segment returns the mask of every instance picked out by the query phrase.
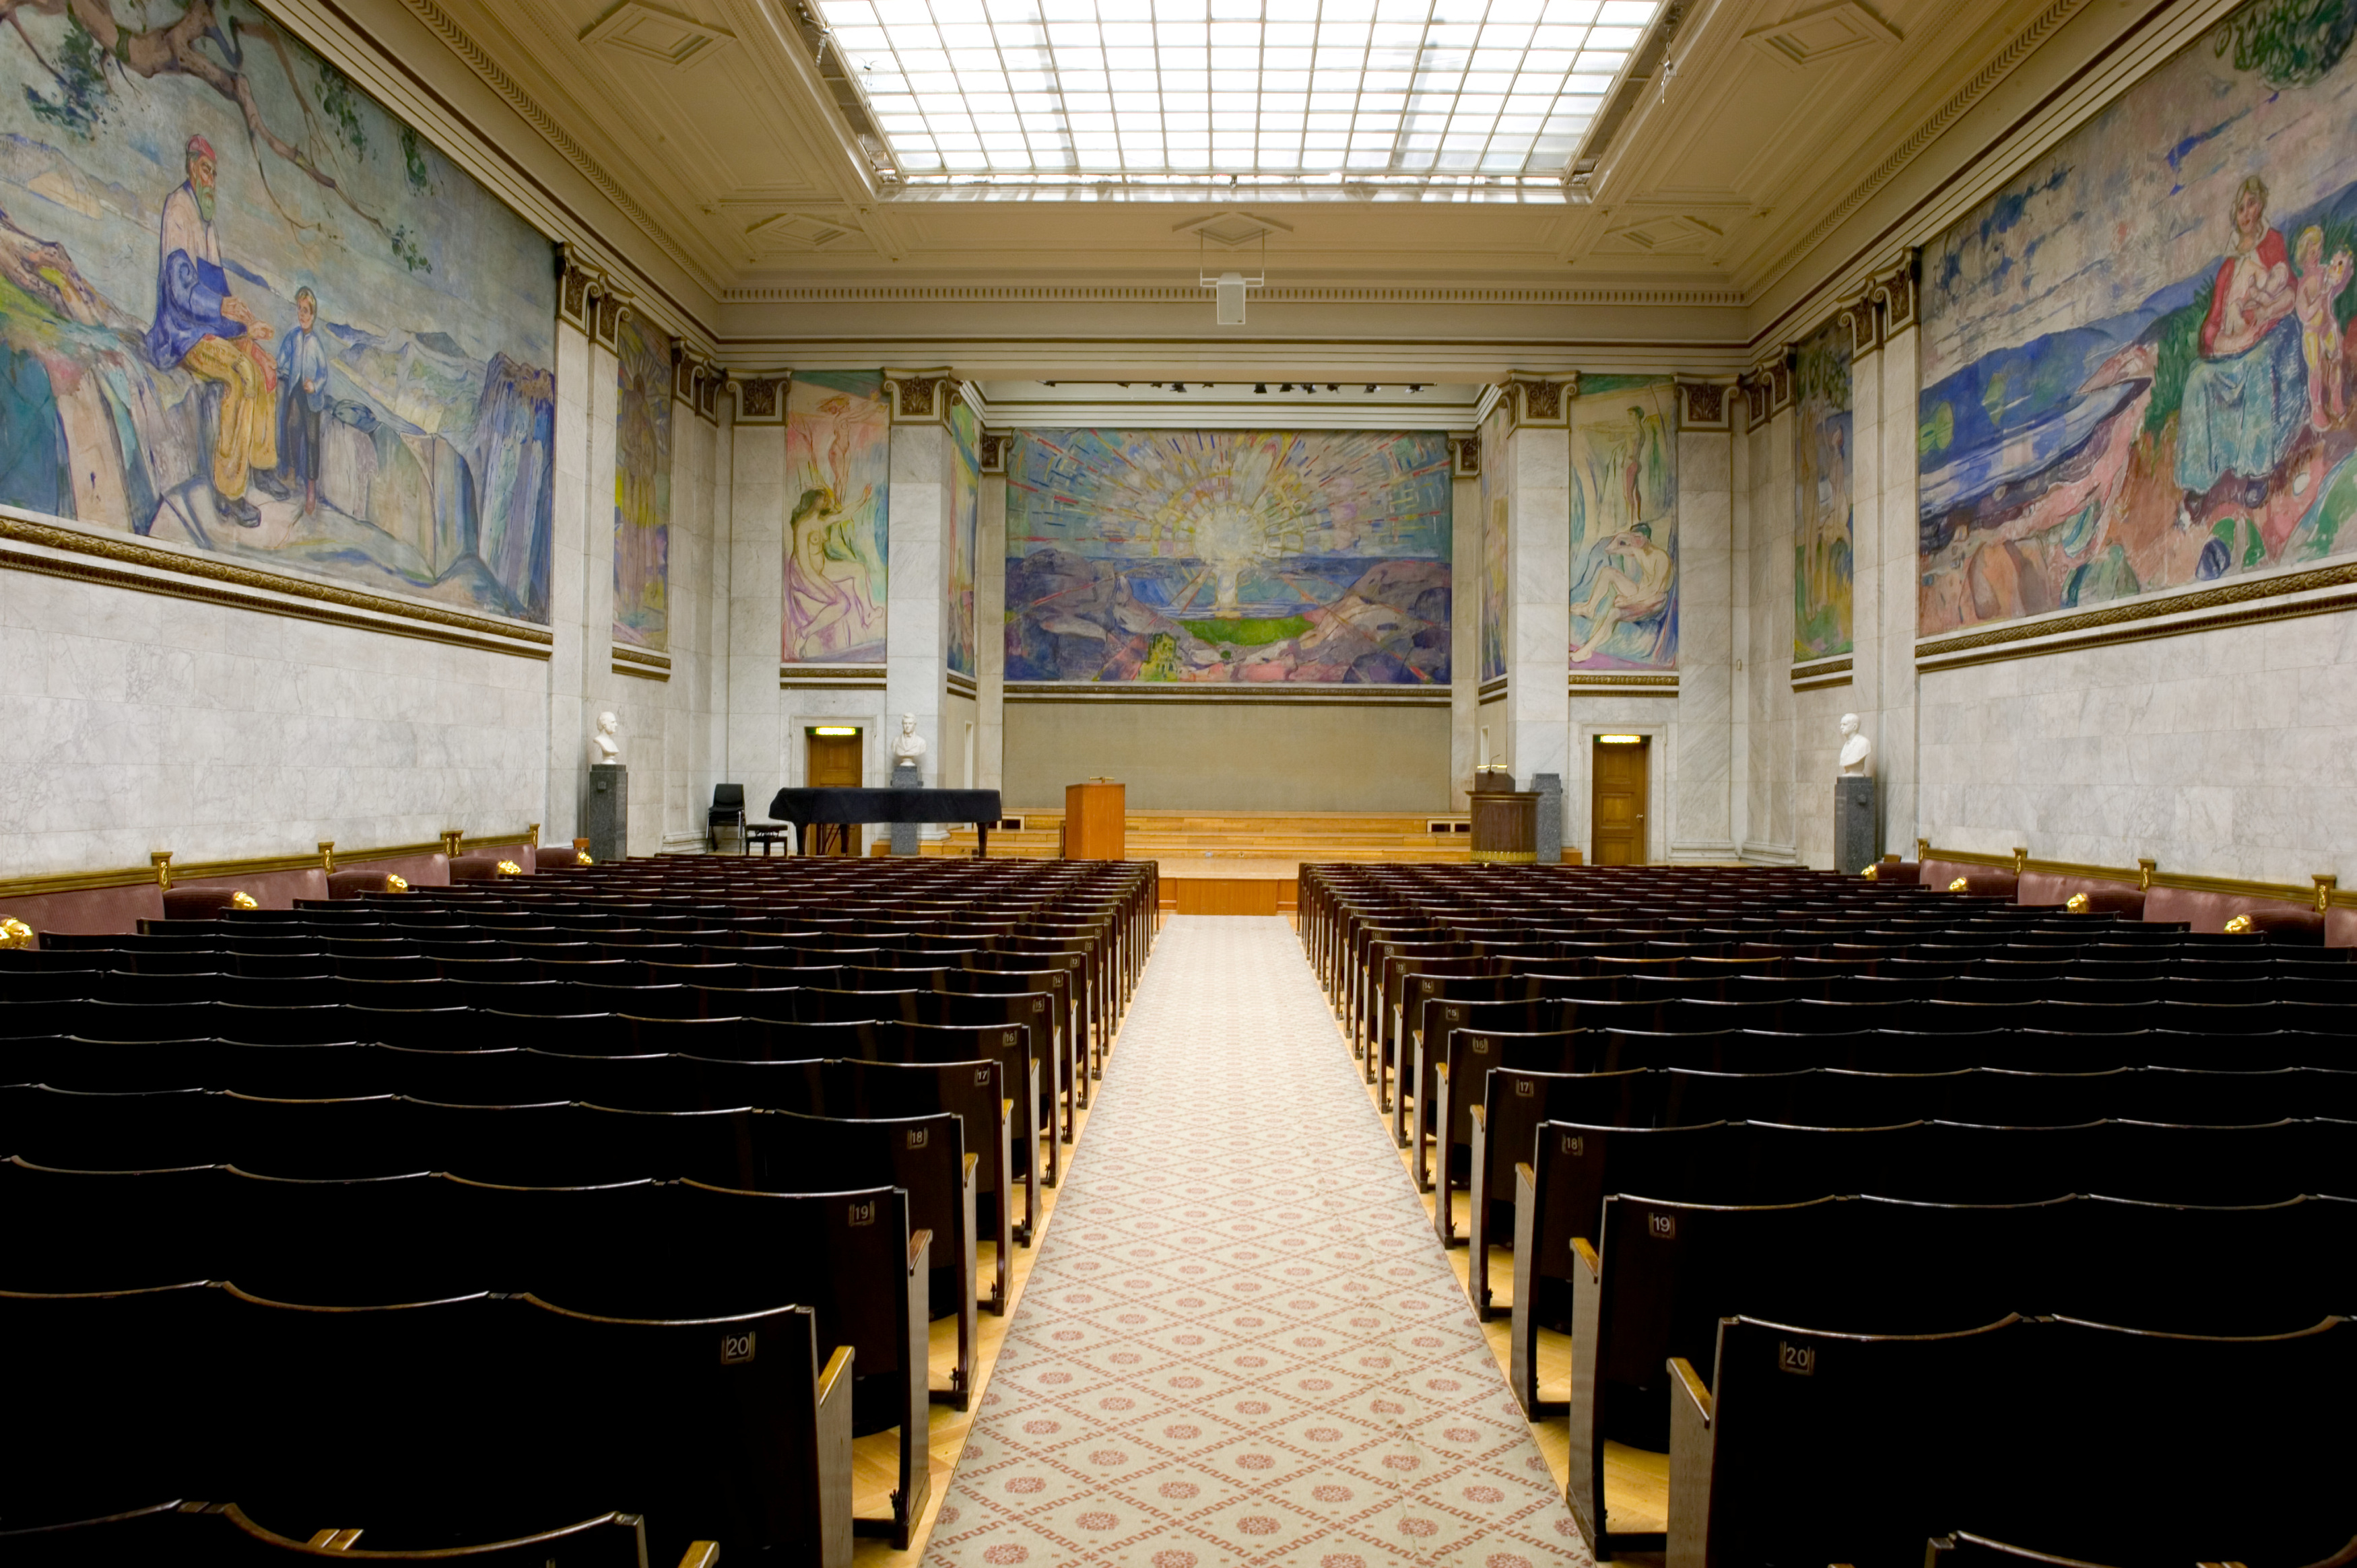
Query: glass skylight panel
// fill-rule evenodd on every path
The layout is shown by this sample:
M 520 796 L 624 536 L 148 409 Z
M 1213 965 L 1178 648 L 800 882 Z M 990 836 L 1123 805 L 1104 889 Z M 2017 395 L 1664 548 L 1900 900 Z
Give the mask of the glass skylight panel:
M 832 41 L 862 85 L 897 166 L 908 184 L 1287 182 L 1448 183 L 1555 182 L 1655 15 L 1660 0 L 819 0 Z

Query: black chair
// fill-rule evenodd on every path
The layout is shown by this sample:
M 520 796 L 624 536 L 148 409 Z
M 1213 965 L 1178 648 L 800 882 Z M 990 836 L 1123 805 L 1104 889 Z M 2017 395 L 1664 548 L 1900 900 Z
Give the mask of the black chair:
M 745 830 L 747 822 L 744 786 L 740 783 L 719 783 L 715 786 L 712 802 L 707 813 L 707 848 L 712 853 L 718 853 L 717 834 L 723 826 L 734 826 L 738 832 L 739 854 L 745 853 L 747 843 Z

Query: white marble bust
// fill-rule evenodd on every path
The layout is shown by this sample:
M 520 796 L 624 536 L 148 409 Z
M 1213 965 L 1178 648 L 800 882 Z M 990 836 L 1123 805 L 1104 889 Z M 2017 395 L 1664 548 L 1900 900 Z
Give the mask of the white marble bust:
M 1843 714 L 1839 724 L 1843 742 L 1839 756 L 1839 772 L 1842 777 L 1867 777 L 1872 751 L 1871 743 L 1859 731 L 1859 716 L 1853 713 Z
M 617 715 L 609 711 L 599 714 L 595 734 L 592 738 L 593 763 L 608 765 L 618 764 L 621 761 Z
M 916 731 L 916 721 L 912 713 L 902 716 L 900 733 L 892 740 L 891 750 L 895 767 L 916 768 L 927 750 L 927 743 Z

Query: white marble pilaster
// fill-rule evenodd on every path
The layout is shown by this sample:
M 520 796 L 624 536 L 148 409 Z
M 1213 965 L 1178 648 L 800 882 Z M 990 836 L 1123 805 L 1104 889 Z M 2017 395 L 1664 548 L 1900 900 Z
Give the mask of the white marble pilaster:
M 1451 672 L 1450 811 L 1469 811 L 1471 778 L 1479 762 L 1477 740 L 1481 577 L 1480 482 L 1478 477 L 1454 478 L 1451 489 Z
M 1880 586 L 1881 633 L 1878 676 L 1882 724 L 1875 740 L 1880 787 L 1883 851 L 1911 858 L 1918 828 L 1917 682 L 1914 658 L 1920 596 L 1918 589 L 1917 403 L 1920 382 L 1921 332 L 1910 323 L 1890 336 L 1881 355 L 1884 417 L 1881 435 Z
M 749 800 L 761 792 L 763 781 L 784 779 L 785 745 L 779 683 L 783 618 L 783 544 L 787 506 L 785 430 L 783 423 L 737 423 L 729 427 L 725 444 L 730 455 L 728 509 L 728 605 L 726 778 L 746 784 Z M 723 399 L 724 418 L 729 417 L 729 400 Z
M 1518 785 L 1526 789 L 1533 775 L 1545 771 L 1566 777 L 1566 819 L 1572 815 L 1568 775 L 1568 708 L 1570 496 L 1570 431 L 1564 425 L 1522 424 L 1508 436 L 1504 456 L 1512 475 L 1508 538 L 1509 621 L 1506 633 L 1509 688 L 1504 737 L 1492 735 L 1493 759 L 1508 762 Z M 1502 737 L 1503 757 L 1494 751 Z
M 870 785 L 888 783 L 890 736 L 897 736 L 902 714 L 912 714 L 928 748 L 921 769 L 928 786 L 939 784 L 944 762 L 942 716 L 946 689 L 946 646 L 954 442 L 952 433 L 938 421 L 894 424 L 891 431 L 888 586 L 884 745 L 869 748 Z
M 550 609 L 552 655 L 547 671 L 546 779 L 543 809 L 544 838 L 568 840 L 584 832 L 581 800 L 587 758 L 583 751 L 588 685 L 589 644 L 594 640 L 602 658 L 608 627 L 587 620 L 587 514 L 590 495 L 591 341 L 585 330 L 560 317 L 555 327 L 556 390 L 554 430 Z
M 998 473 L 983 476 L 979 500 L 975 584 L 977 641 L 976 716 L 977 735 L 974 788 L 1004 789 L 1004 700 L 1006 554 L 1005 546 L 1006 476 Z
M 1671 860 L 1725 860 L 1734 854 L 1730 818 L 1732 764 L 1733 621 L 1732 497 L 1734 437 L 1726 430 L 1682 431 L 1677 437 L 1679 619 L 1679 684 L 1676 706 L 1675 780 L 1668 853 Z
M 1793 555 L 1797 502 L 1793 462 L 1795 413 L 1788 406 L 1771 413 L 1753 446 L 1749 615 L 1750 653 L 1748 660 L 1751 701 L 1749 836 L 1745 845 L 1746 859 L 1789 864 L 1795 854 L 1793 696 L 1790 685 L 1795 631 L 1795 564 Z
M 1736 433 L 1730 439 L 1729 603 L 1729 719 L 1728 833 L 1732 854 L 1739 859 L 1750 839 L 1751 737 L 1753 693 L 1751 662 L 1752 521 L 1755 499 L 1752 478 L 1764 436 L 1749 423 L 1743 397 L 1733 396 Z

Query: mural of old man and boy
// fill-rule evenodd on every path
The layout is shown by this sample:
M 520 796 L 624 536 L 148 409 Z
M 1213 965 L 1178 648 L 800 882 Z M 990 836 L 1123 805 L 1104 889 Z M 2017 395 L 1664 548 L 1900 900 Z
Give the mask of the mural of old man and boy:
M 2346 523 L 2357 508 L 2357 434 L 2351 430 L 2346 342 L 2357 304 L 2357 70 L 2344 58 L 2357 28 L 2352 0 L 2255 0 L 2219 24 L 1948 232 L 1926 255 L 1924 371 L 1920 409 L 1921 630 L 1933 633 L 2341 555 L 2357 544 Z
M 72 0 L 18 13 L 0 53 L 0 504 L 268 563 L 290 563 L 359 585 L 531 619 L 546 619 L 553 492 L 554 278 L 549 242 L 267 15 L 241 0 L 196 0 L 162 22 L 156 7 Z

